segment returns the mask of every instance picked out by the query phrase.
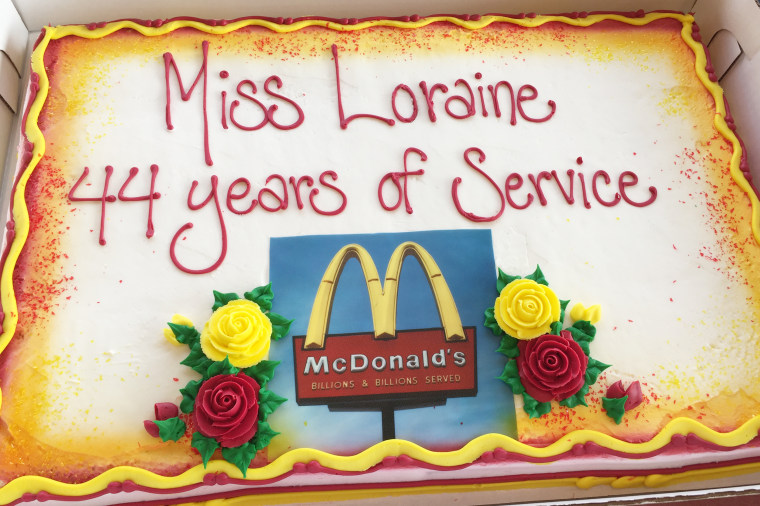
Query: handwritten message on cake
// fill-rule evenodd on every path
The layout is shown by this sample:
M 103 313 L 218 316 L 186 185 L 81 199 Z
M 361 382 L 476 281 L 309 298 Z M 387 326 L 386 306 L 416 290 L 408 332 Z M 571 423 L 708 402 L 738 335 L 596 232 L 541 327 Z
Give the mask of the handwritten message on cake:
M 215 149 L 209 134 L 210 127 L 249 132 L 270 129 L 288 132 L 304 127 L 307 115 L 297 96 L 290 92 L 288 79 L 273 74 L 260 80 L 232 79 L 228 70 L 215 70 L 208 41 L 203 41 L 194 62 L 178 61 L 170 51 L 163 54 L 163 88 L 165 92 L 165 129 L 185 140 L 195 138 L 202 146 L 203 161 L 208 168 L 214 166 Z M 396 83 L 379 92 L 386 105 L 384 110 L 354 102 L 350 108 L 344 104 L 341 73 L 351 72 L 351 68 L 341 63 L 341 50 L 333 43 L 331 50 L 334 67 L 332 94 L 321 99 L 334 105 L 334 115 L 318 120 L 337 123 L 340 132 L 345 132 L 364 122 L 383 124 L 392 129 L 410 123 L 435 125 L 442 117 L 461 122 L 463 130 L 469 127 L 467 121 L 496 116 L 516 129 L 528 123 L 550 123 L 562 106 L 529 83 L 504 80 L 487 81 L 481 72 L 449 82 L 430 80 Z M 462 174 L 447 181 L 448 192 L 439 196 L 440 201 L 450 200 L 459 215 L 472 222 L 493 222 L 500 219 L 507 208 L 518 211 L 538 206 L 574 205 L 586 208 L 624 206 L 647 207 L 657 200 L 657 189 L 653 186 L 639 188 L 639 176 L 629 169 L 613 174 L 603 169 L 582 172 L 583 159 L 579 155 L 575 161 L 576 167 L 563 170 L 513 171 L 500 178 L 493 177 L 486 166 L 487 151 L 475 144 L 463 150 L 461 157 Z M 259 189 L 246 177 L 240 177 L 225 185 L 211 172 L 207 181 L 193 179 L 186 197 L 186 206 L 191 212 L 214 207 L 221 239 L 220 255 L 208 266 L 196 268 L 185 265 L 178 254 L 178 241 L 193 225 L 192 219 L 173 232 L 169 253 L 175 266 L 186 273 L 202 274 L 214 271 L 224 262 L 228 247 L 225 214 L 276 213 L 294 205 L 325 216 L 340 215 L 350 207 L 351 195 L 341 184 L 341 176 L 337 170 L 327 169 L 317 175 L 288 176 L 270 173 Z M 86 166 L 68 192 L 69 201 L 98 203 L 101 207 L 99 242 L 105 246 L 106 208 L 117 201 L 145 201 L 148 207 L 146 237 L 153 237 L 155 230 L 153 219 L 154 201 L 161 199 L 159 165 L 149 166 L 150 190 L 142 195 L 132 195 L 132 180 L 147 177 L 133 166 L 128 174 L 116 174 L 112 166 L 106 166 L 103 188 L 86 190 L 90 170 Z M 429 156 L 419 145 L 392 146 L 404 155 L 398 163 L 399 170 L 389 170 L 376 179 L 368 177 L 366 183 L 374 188 L 379 212 L 414 212 L 413 186 L 418 179 L 426 177 L 425 166 Z M 469 209 L 460 197 L 461 190 L 473 180 L 487 183 L 489 190 L 478 196 L 480 200 L 492 203 L 495 212 L 485 214 Z M 172 113 L 192 99 L 199 106 L 195 112 L 196 124 L 175 124 Z M 210 79 L 225 82 L 225 88 L 217 95 L 209 90 Z M 549 190 L 559 191 L 560 199 L 551 200 Z M 324 204 L 324 195 L 331 195 L 330 205 Z

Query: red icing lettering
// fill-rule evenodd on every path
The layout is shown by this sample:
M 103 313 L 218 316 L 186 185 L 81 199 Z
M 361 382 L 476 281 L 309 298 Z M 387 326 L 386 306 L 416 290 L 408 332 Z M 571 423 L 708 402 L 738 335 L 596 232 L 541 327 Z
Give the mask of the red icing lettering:
M 288 125 L 281 124 L 275 121 L 274 115 L 278 108 L 276 104 L 269 107 L 266 113 L 269 121 L 273 126 L 281 130 L 288 130 L 296 128 L 304 122 L 304 113 L 300 106 L 292 100 L 269 89 L 270 82 L 274 81 L 279 90 L 282 86 L 282 80 L 277 76 L 271 76 L 264 82 L 264 90 L 271 96 L 279 99 L 291 105 L 295 109 L 299 119 Z
M 269 121 L 268 113 L 266 107 L 252 95 L 258 91 L 255 85 L 251 80 L 243 80 L 237 85 L 236 90 L 239 96 L 243 97 L 256 104 L 262 110 L 263 119 L 257 124 L 253 126 L 249 126 L 243 125 L 236 120 L 235 115 L 235 110 L 241 103 L 237 100 L 232 101 L 230 107 L 230 121 L 237 127 L 245 131 L 254 131 L 263 128 Z M 248 94 L 243 91 L 244 84 L 250 86 L 251 90 L 251 95 Z
M 228 129 L 228 127 L 226 115 L 226 100 L 227 94 L 226 90 L 221 92 L 222 107 L 222 111 L 221 122 L 223 129 Z
M 518 91 L 516 103 L 517 104 L 517 108 L 522 118 L 531 122 L 544 122 L 549 120 L 556 112 L 556 104 L 553 100 L 549 100 L 547 103 L 551 111 L 547 115 L 542 118 L 533 118 L 525 114 L 522 104 L 522 102 L 537 99 L 538 93 L 535 87 L 531 85 L 523 85 Z M 523 95 L 524 90 L 530 91 L 530 95 Z
M 309 176 L 302 176 L 297 181 L 295 177 L 291 176 L 288 180 L 293 188 L 296 200 L 296 204 L 299 210 L 303 209 L 304 205 L 301 197 L 300 190 L 300 185 L 305 182 L 308 187 L 312 187 L 314 183 L 313 177 Z
M 478 153 L 480 164 L 486 159 L 483 151 L 477 148 L 469 148 L 465 153 L 465 160 L 469 166 L 485 177 L 498 191 L 502 201 L 502 209 L 496 214 L 489 217 L 483 217 L 464 211 L 458 196 L 458 186 L 463 179 L 456 177 L 452 185 L 452 196 L 455 205 L 460 214 L 473 221 L 493 221 L 500 217 L 507 202 L 512 209 L 522 210 L 528 208 L 536 197 L 542 206 L 548 206 L 545 182 L 550 181 L 554 182 L 568 205 L 575 205 L 575 177 L 580 183 L 583 205 L 587 210 L 592 207 L 589 198 L 590 192 L 600 204 L 607 207 L 615 206 L 622 200 L 635 207 L 645 207 L 656 201 L 657 191 L 652 185 L 648 188 L 649 198 L 642 202 L 635 201 L 626 193 L 627 189 L 637 185 L 639 180 L 637 175 L 629 170 L 621 173 L 618 179 L 619 193 L 615 193 L 611 200 L 606 200 L 600 194 L 600 178 L 604 180 L 604 184 L 610 186 L 612 179 L 608 173 L 603 170 L 596 171 L 590 179 L 591 191 L 588 192 L 585 175 L 572 169 L 566 171 L 567 179 L 561 178 L 556 170 L 531 173 L 523 175 L 513 172 L 508 174 L 505 181 L 503 194 L 492 178 L 488 175 L 471 160 L 469 156 L 472 152 Z M 514 193 L 524 187 L 524 176 L 531 182 L 533 192 L 527 187 L 524 191 L 524 199 L 521 204 L 517 202 Z M 583 163 L 580 159 L 578 165 Z
M 258 200 L 261 207 L 267 211 L 274 212 L 287 209 L 288 205 L 288 194 L 287 183 L 284 177 L 278 174 L 273 174 L 266 178 L 265 186 L 266 185 L 275 178 L 281 182 L 283 190 L 283 195 L 281 196 L 266 186 L 259 191 Z M 271 195 L 279 204 L 275 207 L 269 207 L 264 201 L 262 197 L 264 195 Z
M 397 85 L 392 94 L 391 101 L 392 107 L 394 114 L 398 120 L 404 123 L 410 123 L 416 119 L 418 112 L 418 106 L 416 98 L 410 87 L 404 84 Z M 405 91 L 408 95 L 410 99 L 412 107 L 412 112 L 410 116 L 402 116 L 398 111 L 396 103 L 397 95 L 400 90 Z
M 344 192 L 337 187 L 325 181 L 325 177 L 328 176 L 335 182 L 337 182 L 338 177 L 336 172 L 329 170 L 320 174 L 319 181 L 323 186 L 332 190 L 339 194 L 342 200 L 341 206 L 332 211 L 324 211 L 318 208 L 314 202 L 314 198 L 319 192 L 318 188 L 311 189 L 309 196 L 309 200 L 312 207 L 318 214 L 330 216 L 339 214 L 346 208 L 347 202 L 347 198 Z
M 481 107 L 481 113 L 483 117 L 488 117 L 488 112 L 486 108 L 484 94 L 483 92 L 484 90 L 483 86 L 479 85 L 477 87 L 479 95 Z M 473 76 L 479 80 L 482 78 L 482 73 L 478 72 Z
M 560 181 L 556 170 L 552 170 L 551 173 L 552 176 L 556 182 L 558 187 L 563 195 L 568 204 L 574 204 L 574 182 L 573 177 L 575 173 L 572 169 L 567 170 L 569 190 L 570 191 L 566 191 L 564 187 Z
M 462 208 L 458 195 L 458 187 L 463 180 L 457 176 L 453 181 L 452 186 L 452 197 L 455 205 L 459 213 L 466 218 L 475 222 L 487 222 L 496 220 L 501 216 L 505 208 L 505 198 L 499 187 L 494 180 L 472 162 L 469 157 L 471 152 L 478 152 L 478 159 L 479 163 L 483 163 L 486 157 L 483 151 L 475 147 L 471 147 L 466 150 L 464 154 L 464 160 L 470 167 L 480 174 L 485 177 L 496 190 L 501 200 L 501 206 L 499 212 L 489 217 L 482 217 L 466 211 Z
M 160 198 L 160 193 L 155 191 L 155 183 L 158 172 L 158 166 L 154 164 L 150 166 L 151 176 L 150 188 L 148 194 L 134 197 L 128 197 L 124 195 L 125 190 L 134 177 L 138 174 L 139 170 L 136 166 L 130 169 L 129 176 L 120 189 L 118 193 L 118 199 L 121 201 L 140 201 L 149 200 L 146 237 L 151 238 L 154 234 L 154 229 L 152 217 L 153 211 L 153 201 Z
M 651 204 L 655 201 L 657 195 L 657 191 L 655 187 L 651 186 L 648 188 L 650 195 L 649 199 L 643 202 L 635 202 L 628 197 L 626 190 L 626 188 L 634 186 L 638 184 L 638 176 L 634 173 L 630 171 L 625 171 L 619 175 L 619 185 L 620 193 L 624 201 L 633 206 L 638 207 L 645 207 Z M 625 178 L 631 178 L 628 180 Z
M 360 118 L 364 118 L 375 119 L 386 123 L 391 126 L 395 125 L 395 120 L 392 119 L 370 114 L 355 114 L 346 118 L 344 112 L 340 83 L 338 51 L 337 47 L 334 43 L 331 48 L 334 59 L 335 68 L 337 99 L 340 126 L 342 129 L 346 129 L 351 121 Z
M 534 196 L 530 193 L 527 194 L 525 204 L 519 205 L 515 203 L 511 197 L 510 192 L 521 188 L 523 184 L 523 179 L 521 175 L 516 173 L 512 173 L 505 179 L 505 195 L 508 202 L 511 207 L 520 210 L 527 208 L 533 202 Z M 515 182 L 511 182 L 514 178 Z
M 414 175 L 423 175 L 425 170 L 421 169 L 413 172 L 408 172 L 407 161 L 409 153 L 413 152 L 419 155 L 420 159 L 424 162 L 427 160 L 427 155 L 418 148 L 410 147 L 405 150 L 403 160 L 403 164 L 404 168 L 403 172 L 390 172 L 383 176 L 378 186 L 378 198 L 384 210 L 389 211 L 397 209 L 400 205 L 403 198 L 405 209 L 408 214 L 412 214 L 413 210 L 409 201 L 407 184 L 408 182 L 407 176 Z M 388 180 L 392 181 L 396 188 L 398 196 L 397 202 L 392 206 L 388 206 L 385 202 L 383 194 L 383 189 L 385 184 Z M 400 181 L 403 177 L 403 189 Z
M 584 207 L 590 210 L 591 206 L 587 196 L 587 192 L 584 175 L 583 174 L 579 172 L 578 175 L 579 180 L 580 180 L 583 198 Z
M 228 188 L 226 200 L 226 207 L 232 212 L 239 215 L 244 215 L 250 213 L 258 203 L 256 199 L 253 199 L 249 207 L 244 210 L 237 210 L 232 204 L 233 200 L 240 200 L 246 197 L 249 193 L 251 189 L 250 181 L 247 178 L 241 177 L 234 181 Z M 245 186 L 241 194 L 234 191 L 237 185 L 242 184 Z
M 226 102 L 227 92 L 222 90 L 221 94 L 221 98 L 222 102 L 221 106 L 221 122 L 223 129 L 228 129 L 226 114 Z M 229 77 L 229 72 L 222 70 L 219 74 L 220 78 L 225 79 Z
M 435 92 L 439 90 L 445 93 L 448 91 L 448 87 L 445 85 L 440 83 L 434 84 L 429 90 L 425 81 L 420 81 L 419 86 L 423 93 L 428 109 L 428 115 L 431 122 L 436 122 L 436 115 L 434 110 L 434 106 L 433 97 Z
M 194 211 L 204 208 L 213 198 L 217 213 L 221 235 L 221 249 L 219 257 L 211 266 L 201 269 L 192 269 L 185 266 L 180 262 L 176 255 L 176 247 L 178 239 L 188 230 L 193 228 L 193 223 L 189 222 L 185 224 L 177 231 L 172 239 L 170 246 L 170 256 L 175 266 L 184 272 L 191 274 L 203 274 L 211 272 L 218 268 L 221 264 L 226 256 L 227 248 L 227 233 L 222 210 L 218 197 L 218 178 L 214 174 L 211 178 L 211 191 L 204 201 L 199 204 L 193 204 L 192 200 L 194 192 L 199 183 L 195 179 L 192 183 L 191 188 L 188 194 L 187 203 L 189 209 Z
M 609 185 L 611 181 L 610 176 L 606 172 L 602 170 L 597 170 L 594 174 L 592 178 L 592 191 L 597 201 L 603 205 L 607 207 L 611 207 L 616 205 L 621 200 L 621 196 L 619 193 L 615 193 L 615 195 L 612 201 L 607 201 L 601 198 L 598 192 L 597 185 L 597 180 L 600 175 L 604 178 L 605 184 Z
M 445 103 L 445 111 L 451 116 L 457 119 L 464 119 L 475 115 L 475 99 L 471 86 L 463 79 L 457 79 L 455 86 L 463 85 L 467 90 L 469 94 L 469 100 L 462 96 L 454 95 L 448 98 Z M 465 107 L 465 114 L 457 114 L 451 111 L 450 106 L 452 101 L 461 102 Z
M 489 85 L 488 88 L 492 98 L 495 114 L 497 118 L 501 118 L 501 111 L 497 95 L 500 86 L 503 86 L 507 88 L 509 92 L 510 108 L 511 111 L 510 124 L 515 126 L 517 122 L 516 117 L 516 110 L 514 90 L 509 82 L 505 81 L 500 81 L 494 85 Z
M 544 179 L 550 180 L 552 177 L 550 173 L 546 171 L 542 171 L 536 176 L 529 174 L 528 177 L 536 191 L 537 196 L 541 205 L 546 207 L 547 201 L 543 192 L 541 188 L 541 180 Z
M 75 197 L 74 193 L 89 173 L 89 168 L 85 167 L 81 175 L 71 189 L 68 195 L 69 200 L 73 202 L 101 202 L 101 207 L 99 242 L 100 246 L 106 244 L 104 232 L 105 230 L 105 216 L 106 202 L 116 202 L 116 196 L 112 195 L 108 195 L 108 188 L 111 176 L 113 172 L 113 167 L 109 165 L 105 167 L 105 180 L 102 193 L 100 197 Z
M 210 155 L 209 136 L 206 100 L 207 94 L 207 81 L 208 41 L 203 40 L 202 45 L 203 58 L 201 67 L 189 90 L 185 89 L 182 79 L 172 54 L 168 52 L 163 54 L 165 66 L 166 100 L 166 122 L 168 130 L 173 130 L 173 125 L 171 119 L 171 98 L 170 75 L 170 68 L 173 68 L 179 87 L 181 97 L 183 101 L 188 101 L 202 76 L 203 79 L 202 111 L 204 130 L 204 145 L 205 161 L 208 166 L 212 166 L 213 162 Z

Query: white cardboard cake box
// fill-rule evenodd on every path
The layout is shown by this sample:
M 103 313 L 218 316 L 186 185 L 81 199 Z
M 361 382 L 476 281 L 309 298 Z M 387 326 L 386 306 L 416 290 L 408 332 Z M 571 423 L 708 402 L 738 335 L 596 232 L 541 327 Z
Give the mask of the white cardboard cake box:
M 230 0 L 207 2 L 200 0 L 135 0 L 128 2 L 96 2 L 85 0 L 58 2 L 47 0 L 0 0 L 0 170 L 0 208 L 7 209 L 13 170 L 16 166 L 19 127 L 28 68 L 28 58 L 34 41 L 42 26 L 100 21 L 123 18 L 163 19 L 181 15 L 215 19 L 234 18 L 249 15 L 294 17 L 316 15 L 340 18 L 350 17 L 477 13 L 511 13 L 528 12 L 549 13 L 603 10 L 670 10 L 694 13 L 721 84 L 726 92 L 739 133 L 746 146 L 754 181 L 760 181 L 760 55 L 760 2 L 754 0 L 575 0 L 469 0 L 466 4 L 460 0 L 299 0 L 284 0 L 277 2 Z M 627 497 L 628 501 L 661 501 L 674 495 L 713 497 L 729 494 L 753 493 L 754 500 L 760 500 L 756 494 L 760 487 L 760 475 L 754 474 L 735 479 L 692 484 L 689 491 L 649 490 L 647 494 Z M 527 498 L 513 492 L 508 495 L 479 495 L 476 502 L 483 503 L 521 502 Z M 573 501 L 578 498 L 589 497 L 578 490 L 548 494 L 545 499 Z M 443 502 L 459 500 L 446 494 Z M 625 497 L 618 496 L 615 501 L 627 502 Z M 427 500 L 418 496 L 414 502 Z

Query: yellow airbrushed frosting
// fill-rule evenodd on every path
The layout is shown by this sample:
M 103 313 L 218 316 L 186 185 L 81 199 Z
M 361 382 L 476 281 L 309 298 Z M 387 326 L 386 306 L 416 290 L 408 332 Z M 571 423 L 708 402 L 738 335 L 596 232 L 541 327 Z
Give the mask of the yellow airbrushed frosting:
M 500 21 L 533 28 L 553 21 L 575 26 L 590 26 L 605 20 L 612 20 L 631 25 L 643 25 L 659 19 L 670 18 L 683 22 L 682 37 L 696 55 L 695 69 L 698 77 L 714 98 L 716 107 L 715 127 L 732 146 L 731 174 L 737 185 L 748 194 L 752 205 L 752 233 L 760 242 L 760 202 L 739 168 L 742 151 L 739 141 L 726 124 L 726 112 L 721 88 L 709 79 L 705 70 L 706 58 L 703 46 L 692 38 L 692 16 L 667 13 L 653 13 L 636 19 L 612 14 L 592 15 L 575 19 L 554 16 L 518 19 L 495 16 L 484 16 L 475 21 L 465 21 L 457 18 L 433 17 L 408 22 L 385 20 L 366 21 L 350 26 L 317 19 L 297 21 L 288 25 L 253 19 L 212 26 L 196 21 L 171 21 L 158 27 L 148 27 L 129 21 L 109 23 L 100 28 L 91 29 L 81 26 L 47 28 L 32 58 L 32 70 L 39 75 L 39 93 L 30 107 L 25 133 L 33 145 L 32 160 L 20 177 L 12 210 L 16 233 L 3 269 L 0 286 L 5 318 L 0 343 L 0 351 L 4 350 L 15 333 L 18 316 L 13 285 L 13 270 L 29 232 L 29 217 L 23 196 L 27 181 L 45 151 L 45 140 L 38 126 L 38 119 L 48 92 L 49 85 L 43 59 L 45 49 L 52 40 L 71 35 L 88 38 L 99 38 L 123 29 L 131 29 L 147 36 L 165 34 L 187 26 L 208 33 L 224 34 L 246 26 L 260 26 L 278 32 L 294 32 L 310 26 L 322 26 L 341 31 L 359 30 L 375 26 L 414 28 L 443 20 L 473 30 Z M 717 432 L 692 419 L 676 418 L 652 439 L 641 443 L 630 443 L 593 431 L 575 431 L 547 446 L 539 447 L 530 446 L 503 435 L 489 434 L 476 438 L 459 450 L 447 452 L 430 451 L 407 441 L 394 440 L 382 442 L 352 456 L 338 456 L 307 448 L 294 449 L 267 465 L 249 470 L 246 480 L 251 483 L 276 478 L 292 470 L 295 464 L 315 461 L 326 467 L 341 471 L 362 472 L 378 464 L 386 457 L 404 455 L 435 466 L 450 467 L 465 465 L 496 448 L 531 457 L 551 458 L 572 450 L 574 446 L 590 442 L 614 451 L 639 455 L 659 450 L 666 446 L 674 435 L 694 434 L 706 441 L 724 448 L 735 448 L 756 439 L 760 423 L 760 417 L 756 416 L 730 432 Z M 232 464 L 219 460 L 209 462 L 208 470 L 199 465 L 173 477 L 162 476 L 140 468 L 123 466 L 111 469 L 84 483 L 68 484 L 37 476 L 26 476 L 15 479 L 0 489 L 0 503 L 12 502 L 28 492 L 44 490 L 50 493 L 76 497 L 100 492 L 113 482 L 130 480 L 139 485 L 161 489 L 170 489 L 199 483 L 207 473 L 224 472 L 235 478 L 243 477 Z M 497 487 L 502 489 L 573 485 L 583 488 L 606 484 L 615 487 L 638 486 L 659 486 L 686 481 L 707 479 L 760 471 L 760 464 L 739 465 L 664 475 L 627 477 L 622 470 L 619 477 L 594 477 L 545 479 L 487 485 L 479 484 L 455 486 L 462 491 Z M 525 313 L 551 317 L 555 312 L 553 299 L 543 291 L 540 312 L 530 303 L 521 309 L 521 318 L 502 318 L 504 325 L 526 338 L 544 327 L 543 317 L 534 318 L 533 329 L 523 323 Z M 224 350 L 237 349 L 230 334 L 223 332 L 215 336 L 208 335 L 204 352 L 218 357 Z M 265 356 L 264 346 L 244 343 L 242 356 Z M 398 489 L 398 494 L 435 492 L 425 487 Z M 350 492 L 363 498 L 374 494 L 372 490 Z M 214 327 L 236 326 L 228 315 L 227 322 Z M 282 499 L 305 499 L 296 493 Z M 232 499 L 231 503 L 245 504 L 244 499 Z M 331 496 L 340 498 L 340 492 L 330 492 Z M 496 301 L 501 310 L 504 303 Z M 252 331 L 249 335 L 264 335 Z
M 272 326 L 271 322 L 256 303 L 243 299 L 230 301 L 230 302 L 214 311 L 211 317 L 204 326 L 200 339 L 202 349 L 205 355 L 215 361 L 222 361 L 225 357 L 229 357 L 229 361 L 234 367 L 243 368 L 253 366 L 267 357 L 271 345 Z
M 494 314 L 499 327 L 510 336 L 523 340 L 533 339 L 550 332 L 551 324 L 559 320 L 561 308 L 559 300 L 555 293 L 547 286 L 528 279 L 518 279 L 511 282 L 501 290 L 499 297 L 495 300 L 494 309 Z

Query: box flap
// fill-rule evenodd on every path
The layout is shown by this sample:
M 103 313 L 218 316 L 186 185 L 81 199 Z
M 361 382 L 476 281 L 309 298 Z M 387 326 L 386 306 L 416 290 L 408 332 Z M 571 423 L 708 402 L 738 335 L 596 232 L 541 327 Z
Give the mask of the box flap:
M 28 36 L 28 31 L 11 0 L 0 0 L 0 51 L 6 54 L 15 67 L 18 75 L 20 75 L 26 52 L 26 48 Z
M 698 0 L 694 6 L 695 18 L 698 23 L 705 44 L 709 44 L 717 32 L 727 29 L 732 33 L 745 53 L 751 58 L 760 53 L 760 37 L 758 37 L 758 26 L 760 26 L 760 6 L 754 0 L 724 0 L 717 2 L 710 0 Z

